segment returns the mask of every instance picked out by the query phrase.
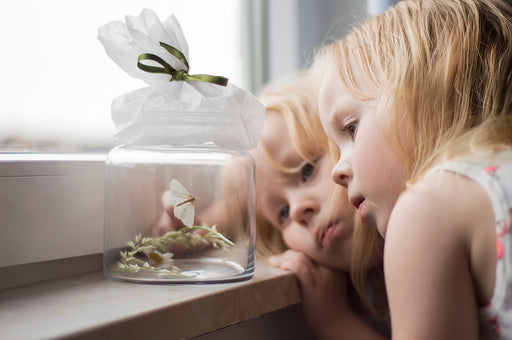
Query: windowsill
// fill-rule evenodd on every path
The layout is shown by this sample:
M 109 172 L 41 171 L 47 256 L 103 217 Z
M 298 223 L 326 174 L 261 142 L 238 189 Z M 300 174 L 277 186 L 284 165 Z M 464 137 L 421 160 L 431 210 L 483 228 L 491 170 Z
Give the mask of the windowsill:
M 118 282 L 106 279 L 101 271 L 102 257 L 104 155 L 54 156 L 31 155 L 28 159 L 13 155 L 0 153 L 0 187 L 4 189 L 0 195 L 0 228 L 3 232 L 0 242 L 0 339 L 152 339 L 156 338 L 181 339 L 198 337 L 194 340 L 244 339 L 248 340 L 293 338 L 298 339 L 311 339 L 302 317 L 300 292 L 295 275 L 269 266 L 265 260 L 256 261 L 255 275 L 251 280 L 235 283 L 203 285 L 155 285 Z
M 297 304 L 301 302 L 300 293 L 296 278 L 293 274 L 270 266 L 265 260 L 258 260 L 256 264 L 255 276 L 250 280 L 234 283 L 199 285 L 153 285 L 119 282 L 106 279 L 101 271 L 60 279 L 52 280 L 0 291 L 0 339 L 24 338 L 93 338 L 97 339 L 132 338 L 146 339 L 151 338 L 181 339 L 194 337 Z

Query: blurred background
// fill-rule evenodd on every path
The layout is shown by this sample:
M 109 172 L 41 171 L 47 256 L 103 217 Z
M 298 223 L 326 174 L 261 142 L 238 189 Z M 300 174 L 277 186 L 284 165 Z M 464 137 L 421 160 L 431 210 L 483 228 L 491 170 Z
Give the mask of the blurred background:
M 132 78 L 119 68 L 106 54 L 97 37 L 97 28 L 111 21 L 125 21 L 124 15 L 138 15 L 144 7 L 153 9 L 162 21 L 174 13 L 181 25 L 189 46 L 190 74 L 202 73 L 225 76 L 233 83 L 256 94 L 265 83 L 307 67 L 315 49 L 344 35 L 354 26 L 364 21 L 368 15 L 378 14 L 395 0 L 167 0 L 74 0 L 19 0 L 5 3 L 0 16 L 0 153 L 20 153 L 47 152 L 56 153 L 105 152 L 113 147 L 114 126 L 111 120 L 110 105 L 114 98 L 146 85 L 142 81 Z

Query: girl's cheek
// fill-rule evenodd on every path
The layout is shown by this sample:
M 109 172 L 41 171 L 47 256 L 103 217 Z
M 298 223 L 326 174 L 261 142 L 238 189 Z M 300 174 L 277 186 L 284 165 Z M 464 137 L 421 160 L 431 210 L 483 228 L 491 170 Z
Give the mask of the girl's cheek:
M 288 226 L 282 231 L 283 239 L 288 247 L 295 250 L 302 250 L 301 243 L 301 236 L 297 228 L 293 228 L 292 226 Z

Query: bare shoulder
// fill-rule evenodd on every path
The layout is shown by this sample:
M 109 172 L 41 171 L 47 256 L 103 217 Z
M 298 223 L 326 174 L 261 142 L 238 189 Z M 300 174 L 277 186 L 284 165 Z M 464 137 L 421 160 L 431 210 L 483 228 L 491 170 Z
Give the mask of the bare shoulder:
M 476 325 L 478 316 L 477 307 L 492 294 L 493 282 L 490 278 L 493 273 L 492 262 L 495 258 L 492 206 L 487 195 L 481 186 L 465 176 L 446 171 L 439 171 L 428 176 L 404 192 L 398 200 L 390 218 L 386 235 L 385 254 L 385 271 L 392 316 L 399 324 L 410 324 L 407 329 L 393 327 L 393 333 L 415 338 L 419 334 L 432 338 L 462 338 L 469 339 L 478 332 L 470 325 Z M 415 295 L 415 304 L 406 305 L 403 301 Z
M 425 266 L 430 264 L 433 270 L 437 270 L 437 261 L 441 262 L 454 257 L 461 258 L 467 255 L 470 247 L 470 238 L 468 234 L 468 221 L 472 221 L 472 215 L 477 215 L 474 210 L 465 204 L 467 197 L 477 190 L 469 179 L 450 172 L 441 171 L 430 175 L 405 191 L 399 198 L 391 214 L 386 234 L 385 261 L 413 266 L 421 263 Z M 394 264 L 390 269 L 397 268 Z M 405 253 L 410 255 L 404 257 Z
M 439 256 L 459 258 L 466 257 L 471 269 L 475 271 L 479 271 L 482 261 L 490 265 L 495 259 L 495 228 L 493 208 L 489 197 L 481 185 L 466 176 L 448 171 L 439 171 L 428 176 L 404 192 L 399 199 L 391 215 L 386 236 L 386 243 L 397 243 L 391 251 L 402 249 L 406 244 L 402 242 L 405 236 L 409 242 L 420 243 L 415 245 L 416 249 L 427 251 L 431 249 L 436 249 L 440 252 Z
M 390 225 L 402 225 L 407 224 L 412 227 L 416 225 L 427 233 L 439 232 L 446 236 L 452 235 L 464 241 L 471 232 L 473 226 L 480 228 L 482 222 L 493 221 L 493 212 L 489 197 L 480 184 L 463 175 L 448 171 L 439 171 L 426 177 L 403 193 L 397 203 L 393 212 Z

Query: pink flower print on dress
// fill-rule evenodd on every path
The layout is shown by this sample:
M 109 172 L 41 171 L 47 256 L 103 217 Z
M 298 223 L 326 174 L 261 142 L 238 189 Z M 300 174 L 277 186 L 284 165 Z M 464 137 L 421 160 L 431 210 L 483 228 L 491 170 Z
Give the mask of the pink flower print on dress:
M 492 324 L 492 328 L 495 333 L 496 334 L 500 334 L 500 330 L 497 318 L 499 317 L 495 316 L 491 318 L 490 319 L 490 323 Z
M 509 222 L 505 221 L 503 221 L 503 224 L 502 231 L 497 234 L 498 237 L 503 237 L 510 229 L 511 226 L 512 228 L 512 209 L 509 209 Z
M 494 165 L 492 166 L 488 166 L 483 169 L 487 174 L 491 174 L 495 172 L 498 168 L 498 166 L 494 166 Z
M 500 240 L 496 240 L 496 241 L 497 259 L 500 260 L 503 258 L 504 250 L 502 242 Z

